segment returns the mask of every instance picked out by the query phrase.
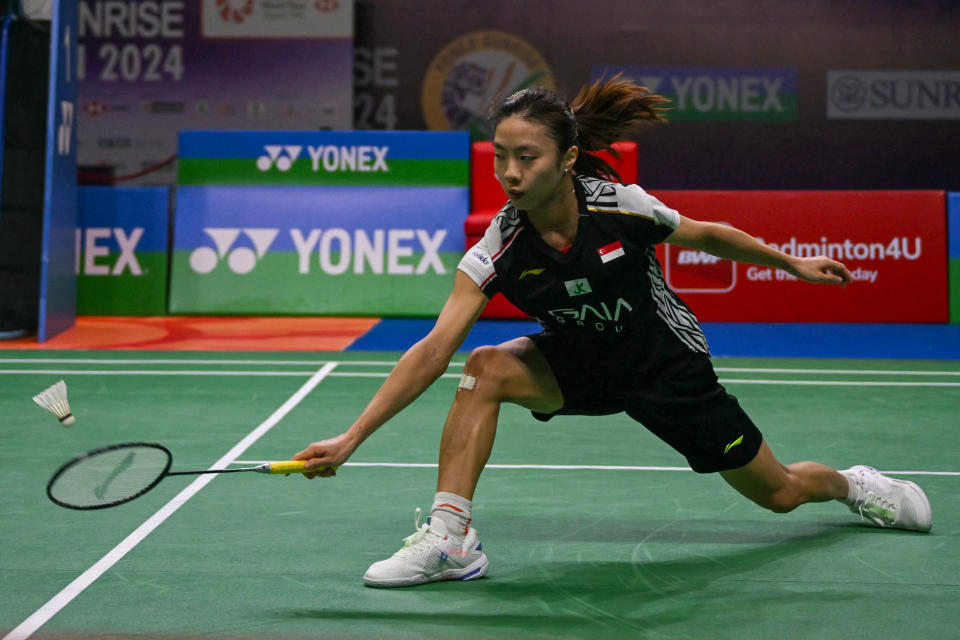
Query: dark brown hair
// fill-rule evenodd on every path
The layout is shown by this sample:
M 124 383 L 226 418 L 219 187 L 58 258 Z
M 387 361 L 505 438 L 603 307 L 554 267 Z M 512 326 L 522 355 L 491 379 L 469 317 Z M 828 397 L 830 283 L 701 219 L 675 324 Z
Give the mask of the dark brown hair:
M 493 130 L 506 118 L 517 115 L 544 125 L 562 153 L 575 144 L 582 150 L 573 168 L 577 174 L 601 178 L 621 180 L 618 174 L 605 160 L 586 152 L 605 150 L 618 157 L 612 143 L 654 121 L 666 121 L 664 114 L 669 99 L 651 92 L 646 88 L 628 80 L 621 79 L 621 73 L 609 79 L 601 78 L 589 86 L 584 86 L 570 104 L 555 92 L 542 87 L 528 88 L 511 95 L 493 110 L 490 118 Z

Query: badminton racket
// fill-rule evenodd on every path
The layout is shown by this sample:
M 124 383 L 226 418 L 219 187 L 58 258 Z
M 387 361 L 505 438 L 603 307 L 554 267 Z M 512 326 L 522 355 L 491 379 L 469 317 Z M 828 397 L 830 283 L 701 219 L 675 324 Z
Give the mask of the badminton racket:
M 255 466 L 240 468 L 170 471 L 173 457 L 171 452 L 159 443 L 131 442 L 111 445 L 86 452 L 73 458 L 61 466 L 53 475 L 47 485 L 47 496 L 56 504 L 70 509 L 88 510 L 112 507 L 131 501 L 147 493 L 168 476 L 252 472 L 270 474 L 304 473 L 305 462 L 292 460 L 261 463 Z

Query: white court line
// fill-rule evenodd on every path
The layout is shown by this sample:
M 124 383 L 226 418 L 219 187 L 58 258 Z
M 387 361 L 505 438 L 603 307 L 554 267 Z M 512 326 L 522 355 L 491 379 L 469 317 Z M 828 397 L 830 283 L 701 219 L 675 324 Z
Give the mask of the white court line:
M 169 376 L 187 376 L 191 375 L 206 376 L 306 376 L 312 375 L 314 371 L 261 371 L 257 370 L 249 371 L 213 370 L 77 370 L 63 369 L 31 370 L 15 370 L 1 369 L 0 374 L 18 374 L 29 375 L 34 374 L 57 375 L 96 375 L 103 376 L 144 375 Z
M 881 370 L 831 369 L 801 369 L 779 368 L 747 368 L 725 367 L 714 367 L 714 371 L 729 373 L 785 373 L 843 375 L 903 375 L 960 376 L 960 371 L 912 370 Z
M 760 379 L 729 379 L 719 378 L 720 382 L 726 384 L 759 384 L 782 385 L 839 386 L 902 387 L 960 387 L 960 382 L 920 382 L 898 381 L 838 381 L 816 380 L 782 380 Z
M 691 467 L 646 466 L 577 465 L 516 464 L 487 464 L 484 469 L 527 470 L 589 470 L 612 471 L 692 471 Z M 438 463 L 402 463 L 380 462 L 346 462 L 341 466 L 350 467 L 415 468 L 438 468 Z M 960 476 L 960 471 L 880 471 L 880 473 L 892 475 Z M 251 465 L 269 462 L 264 460 L 235 460 L 234 464 L 246 464 Z
M 0 358 L 0 363 L 17 364 L 45 363 L 50 364 L 66 363 L 71 364 L 217 364 L 245 365 L 249 364 L 269 366 L 298 365 L 321 366 L 334 360 L 254 360 L 220 359 L 125 358 Z M 714 371 L 729 373 L 818 373 L 829 375 L 913 376 L 960 376 L 960 371 L 913 370 L 903 369 L 787 369 L 772 367 L 714 367 Z M 397 364 L 397 360 L 337 360 L 338 366 L 391 367 Z M 464 362 L 451 362 L 450 367 L 462 367 Z
M 300 365 L 319 366 L 332 362 L 336 362 L 341 366 L 345 365 L 380 366 L 395 366 L 397 361 L 348 361 L 316 360 L 272 360 L 238 359 L 123 359 L 65 358 L 0 358 L 0 363 L 17 364 L 42 363 L 99 364 L 206 364 L 267 365 Z M 462 366 L 463 362 L 451 362 L 451 366 Z
M 320 366 L 332 361 L 326 360 L 266 360 L 244 359 L 103 359 L 81 358 L 0 358 L 0 363 L 17 364 L 44 363 L 56 364 L 60 363 L 79 364 L 189 364 L 212 365 L 261 365 L 268 366 L 299 365 Z M 924 376 L 960 376 L 960 371 L 930 370 L 820 369 L 747 367 L 714 367 L 715 371 L 727 373 L 774 373 L 839 375 Z M 397 361 L 338 361 L 338 366 L 395 366 Z M 451 362 L 450 367 L 462 367 L 465 362 Z
M 3 640 L 24 640 L 28 638 L 108 570 L 204 487 L 215 478 L 216 474 L 200 476 L 98 561 L 4 637 Z M 276 425 L 280 420 L 303 400 L 336 366 L 337 362 L 330 362 L 320 369 L 269 417 L 239 442 L 210 468 L 219 470 L 233 463 L 239 456 Z
M 28 370 L 2 369 L 0 374 L 47 375 L 143 376 L 218 376 L 261 377 L 286 377 L 307 376 L 313 373 L 309 371 L 265 371 L 195 370 L 80 370 L 58 369 Z M 752 379 L 719 378 L 720 382 L 726 384 L 783 385 L 884 387 L 960 387 L 960 382 L 911 381 L 848 381 Z M 384 378 L 388 376 L 388 372 L 335 372 L 329 377 Z M 461 375 L 450 373 L 441 375 L 442 378 L 459 379 Z

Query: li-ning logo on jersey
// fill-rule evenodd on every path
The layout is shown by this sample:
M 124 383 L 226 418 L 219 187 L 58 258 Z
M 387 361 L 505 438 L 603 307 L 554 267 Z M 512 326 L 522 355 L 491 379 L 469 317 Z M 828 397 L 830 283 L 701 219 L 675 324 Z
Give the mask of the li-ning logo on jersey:
M 257 160 L 256 165 L 259 170 L 263 172 L 270 170 L 274 165 L 280 171 L 284 172 L 288 171 L 299 156 L 303 147 L 298 145 L 264 145 L 266 155 L 260 156 Z
M 220 260 L 226 257 L 229 269 L 238 274 L 246 274 L 252 270 L 270 247 L 278 233 L 279 229 L 261 228 L 240 229 L 236 228 L 204 228 L 203 230 L 214 242 L 216 249 L 209 247 L 199 247 L 190 254 L 189 263 L 193 271 L 202 274 L 211 273 L 218 265 Z M 241 246 L 230 251 L 241 232 L 248 237 L 254 248 Z
M 532 269 L 523 270 L 518 280 L 523 280 L 527 276 L 534 276 L 542 274 L 545 270 L 545 268 L 536 268 Z
M 565 285 L 569 296 L 573 297 L 593 292 L 586 278 L 582 278 L 568 281 L 565 281 Z

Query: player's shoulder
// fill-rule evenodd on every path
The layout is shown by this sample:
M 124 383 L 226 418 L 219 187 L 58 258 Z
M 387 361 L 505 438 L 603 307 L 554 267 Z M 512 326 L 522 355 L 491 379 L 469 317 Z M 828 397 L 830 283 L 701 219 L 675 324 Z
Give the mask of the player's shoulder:
M 466 272 L 479 284 L 488 282 L 489 277 L 496 271 L 495 264 L 512 244 L 522 226 L 521 218 L 516 208 L 509 202 L 494 217 L 480 239 L 467 250 L 458 266 L 461 270 Z
M 635 218 L 643 219 L 659 225 L 666 225 L 674 229 L 679 223 L 679 213 L 665 205 L 638 185 L 632 184 L 627 185 L 591 177 L 578 177 L 583 188 L 588 211 L 626 217 L 626 219 Z
M 509 201 L 494 217 L 485 232 L 482 241 L 484 248 L 492 259 L 498 258 L 505 248 L 511 243 L 522 226 L 522 220 L 518 211 Z

